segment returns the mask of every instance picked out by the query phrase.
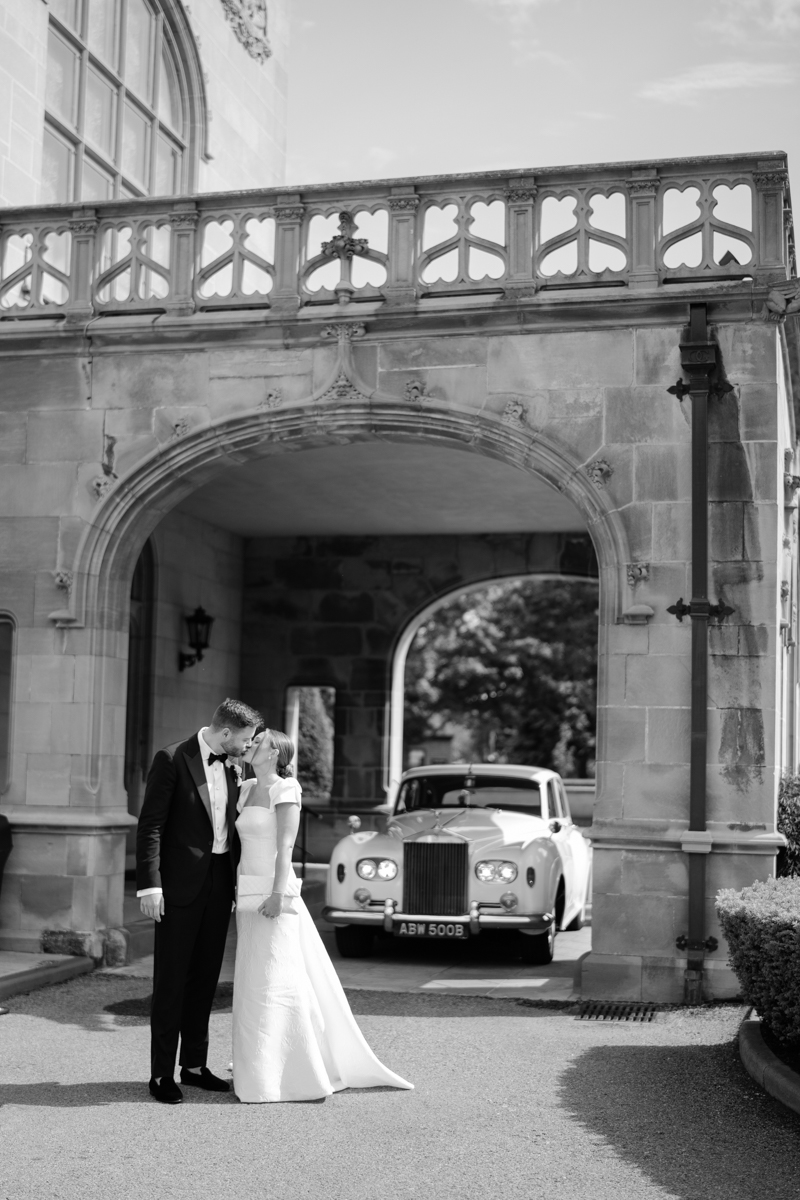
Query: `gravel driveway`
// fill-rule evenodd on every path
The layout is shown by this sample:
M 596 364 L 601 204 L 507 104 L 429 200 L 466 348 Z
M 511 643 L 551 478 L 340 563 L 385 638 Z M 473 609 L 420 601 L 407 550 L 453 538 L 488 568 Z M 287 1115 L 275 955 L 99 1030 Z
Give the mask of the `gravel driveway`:
M 799 1197 L 800 1121 L 759 1090 L 740 1066 L 735 1041 L 741 1008 L 725 1007 L 660 1013 L 652 1024 L 600 1023 L 578 1020 L 574 1009 L 536 1007 L 514 1000 L 443 995 L 350 992 L 354 1010 L 377 1055 L 416 1084 L 416 1091 L 348 1091 L 317 1103 L 242 1106 L 232 1097 L 190 1092 L 184 1105 L 169 1109 L 150 1100 L 146 1086 L 149 1035 L 144 1005 L 147 981 L 97 974 L 12 999 L 0 1026 L 0 1200 L 93 1200 L 230 1197 L 240 1200 L 376 1200 L 415 1197 L 458 1200 L 486 1196 L 512 1200 L 736 1200 Z M 230 1058 L 230 1008 L 225 1005 L 213 1013 L 211 1066 L 222 1072 Z

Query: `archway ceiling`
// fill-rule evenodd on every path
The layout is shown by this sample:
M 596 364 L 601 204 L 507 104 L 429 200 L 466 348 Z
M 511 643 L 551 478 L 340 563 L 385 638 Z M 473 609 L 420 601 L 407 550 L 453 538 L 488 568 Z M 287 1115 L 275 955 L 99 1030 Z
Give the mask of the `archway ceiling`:
M 181 503 L 180 510 L 243 536 L 455 534 L 502 532 L 574 532 L 585 530 L 585 521 L 573 503 L 536 475 L 484 456 L 445 447 L 379 441 L 322 447 L 272 456 L 227 470 Z

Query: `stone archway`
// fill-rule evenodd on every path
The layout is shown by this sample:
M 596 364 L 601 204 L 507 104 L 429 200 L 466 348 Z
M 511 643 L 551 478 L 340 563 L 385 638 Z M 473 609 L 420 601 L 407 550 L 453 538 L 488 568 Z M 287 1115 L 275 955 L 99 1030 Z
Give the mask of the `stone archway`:
M 125 656 L 131 576 L 141 548 L 160 520 L 193 491 L 228 469 L 277 454 L 302 453 L 303 449 L 358 442 L 425 443 L 490 457 L 543 478 L 570 499 L 582 515 L 598 556 L 600 588 L 600 656 L 603 651 L 603 630 L 619 620 L 631 592 L 624 568 L 629 558 L 626 533 L 619 515 L 573 456 L 542 434 L 476 417 L 429 409 L 421 413 L 375 397 L 370 400 L 317 410 L 299 408 L 279 415 L 257 412 L 212 425 L 178 441 L 139 463 L 102 498 L 76 552 L 70 609 L 53 615 L 59 628 L 84 630 L 91 686 L 83 775 L 84 803 L 94 804 L 102 785 L 103 765 L 122 751 L 113 744 L 108 711 L 123 702 L 116 662 Z

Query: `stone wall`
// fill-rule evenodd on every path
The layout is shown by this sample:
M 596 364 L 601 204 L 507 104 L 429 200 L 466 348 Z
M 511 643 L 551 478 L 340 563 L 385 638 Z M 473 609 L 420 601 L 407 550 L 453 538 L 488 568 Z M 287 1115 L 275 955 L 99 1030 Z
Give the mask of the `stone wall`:
M 21 205 L 39 202 L 47 54 L 48 9 L 40 0 L 0 0 L 0 205 Z
M 25 321 L 0 325 L 3 376 L 0 493 L 0 608 L 17 622 L 11 784 L 4 800 L 21 844 L 29 838 L 32 872 L 49 881 L 31 898 L 9 891 L 2 921 L 27 921 L 31 939 L 48 918 L 75 929 L 107 927 L 117 914 L 126 811 L 122 782 L 128 598 L 136 554 L 155 528 L 175 569 L 161 627 L 164 674 L 156 740 L 175 738 L 203 719 L 217 683 L 235 678 L 232 621 L 225 665 L 207 691 L 196 668 L 170 678 L 180 630 L 179 606 L 201 604 L 215 580 L 202 560 L 209 541 L 230 565 L 237 537 L 210 534 L 167 514 L 201 490 L 220 484 L 230 529 L 244 537 L 249 493 L 237 480 L 282 479 L 269 529 L 279 529 L 312 478 L 315 447 L 416 445 L 459 454 L 461 480 L 478 455 L 500 461 L 511 477 L 534 473 L 568 498 L 591 533 L 599 561 L 600 603 L 597 797 L 591 835 L 595 848 L 594 949 L 583 970 L 589 994 L 669 999 L 681 995 L 684 964 L 675 942 L 685 932 L 691 631 L 668 608 L 690 596 L 690 404 L 667 391 L 679 377 L 685 301 L 637 299 L 620 296 L 569 314 L 554 301 L 526 326 L 523 311 L 486 310 L 447 328 L 434 309 L 369 318 L 353 340 L 309 319 L 270 323 L 259 313 L 99 318 L 89 330 Z M 774 865 L 776 785 L 785 750 L 777 704 L 794 650 L 795 508 L 782 480 L 794 446 L 792 419 L 780 381 L 783 353 L 773 325 L 753 319 L 751 295 L 734 303 L 728 292 L 710 317 L 732 393 L 711 402 L 710 595 L 735 611 L 711 631 L 709 698 L 709 807 L 708 930 L 716 934 L 713 891 L 766 877 Z M 336 798 L 345 803 L 382 797 L 383 726 L 391 652 L 405 623 L 438 595 L 479 579 L 566 567 L 557 534 L 450 537 L 434 533 L 438 513 L 414 511 L 428 537 L 338 537 L 252 538 L 245 551 L 240 692 L 280 725 L 287 685 L 328 684 L 338 689 Z M 709 959 L 710 995 L 735 989 L 722 946 Z M 341 471 L 317 517 L 328 533 L 351 479 Z M 213 593 L 221 617 L 236 610 L 232 593 Z M 494 511 L 502 519 L 506 494 L 499 478 Z
M 333 804 L 345 806 L 352 801 L 382 803 L 385 799 L 385 713 L 390 691 L 393 651 L 400 635 L 413 616 L 436 599 L 476 581 L 529 574 L 596 575 L 595 553 L 587 535 L 505 535 L 248 539 L 245 551 L 242 678 L 242 693 L 264 712 L 268 723 L 283 727 L 286 688 L 293 685 L 336 687 Z
M 217 704 L 227 696 L 239 696 L 240 673 L 243 543 L 239 537 L 182 513 L 170 513 L 153 534 L 156 561 L 155 663 L 153 701 L 153 750 L 182 739 L 207 724 Z M 178 665 L 179 652 L 189 653 L 185 618 L 199 605 L 214 617 L 209 648 L 202 661 L 180 672 Z
M 283 184 L 285 175 L 288 80 L 289 14 L 288 0 L 268 0 L 268 33 L 272 55 L 262 63 L 251 57 L 237 38 L 232 25 L 226 18 L 221 0 L 193 0 L 187 7 L 191 27 L 196 36 L 205 75 L 209 113 L 208 160 L 201 160 L 198 191 L 205 192 L 238 189 L 265 188 Z
M 604 455 L 616 470 L 608 488 L 618 489 L 634 558 L 641 569 L 633 591 L 656 611 L 646 625 L 609 627 L 602 662 L 598 793 L 592 833 L 598 852 L 594 860 L 593 950 L 583 969 L 588 994 L 681 1000 L 683 982 L 676 968 L 676 939 L 686 932 L 687 855 L 682 852 L 682 832 L 688 825 L 692 624 L 667 612 L 670 605 L 691 595 L 691 402 L 668 397 L 661 380 L 680 373 L 673 346 L 650 333 L 636 342 L 651 345 L 635 365 L 634 389 L 614 396 L 607 411 Z M 787 652 L 779 636 L 779 578 L 792 579 L 793 539 L 782 545 L 778 539 L 784 524 L 783 461 L 793 442 L 774 369 L 777 357 L 773 330 L 753 325 L 747 329 L 717 328 L 724 374 L 735 390 L 709 404 L 709 588 L 712 601 L 721 600 L 735 609 L 723 622 L 710 622 L 708 785 L 708 828 L 714 841 L 707 872 L 706 926 L 722 947 L 707 960 L 711 989 L 718 995 L 736 994 L 714 908 L 714 896 L 720 887 L 741 887 L 773 871 L 776 789 L 782 761 L 776 695 Z

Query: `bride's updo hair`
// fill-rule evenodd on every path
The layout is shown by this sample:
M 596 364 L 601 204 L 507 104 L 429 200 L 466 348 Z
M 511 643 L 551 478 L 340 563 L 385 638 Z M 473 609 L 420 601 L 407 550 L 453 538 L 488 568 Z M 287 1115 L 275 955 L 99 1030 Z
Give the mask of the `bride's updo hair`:
M 295 746 L 289 737 L 281 731 L 269 730 L 268 735 L 272 746 L 278 750 L 278 758 L 276 766 L 276 773 L 282 778 L 292 777 L 291 763 L 295 755 Z

